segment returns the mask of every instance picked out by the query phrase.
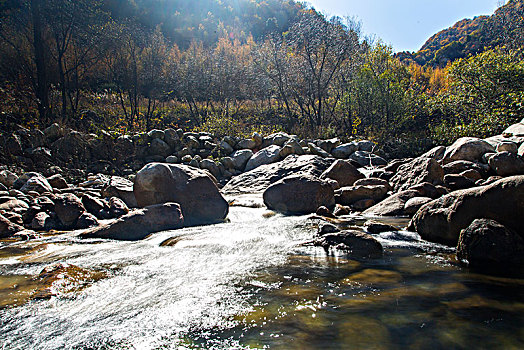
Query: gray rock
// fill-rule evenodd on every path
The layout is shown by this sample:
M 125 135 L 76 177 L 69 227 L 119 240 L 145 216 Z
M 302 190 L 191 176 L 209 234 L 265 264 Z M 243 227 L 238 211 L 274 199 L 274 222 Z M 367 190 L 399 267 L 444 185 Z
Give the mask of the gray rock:
M 199 164 L 201 169 L 204 169 L 209 171 L 215 178 L 219 178 L 220 176 L 220 171 L 216 163 L 213 161 L 209 159 L 203 159 Z
M 18 232 L 25 230 L 23 229 L 25 228 L 20 225 L 18 225 L 10 221 L 2 215 L 0 213 L 0 238 L 4 238 L 12 236 Z
M 290 175 L 308 174 L 313 176 L 318 177 L 328 168 L 331 163 L 329 160 L 317 156 L 307 155 L 300 156 L 296 155 L 291 155 L 281 161 L 276 163 L 264 165 L 245 173 L 231 179 L 222 190 L 223 193 L 228 194 L 251 193 L 258 193 L 262 192 L 272 184 Z
M 133 186 L 133 182 L 124 178 L 116 176 L 112 176 L 108 184 L 102 191 L 102 196 L 106 198 L 117 197 L 123 200 L 126 205 L 130 208 L 137 208 L 137 202 L 134 195 Z
M 288 214 L 302 214 L 315 213 L 320 206 L 324 206 L 332 209 L 335 205 L 334 193 L 332 187 L 326 182 L 309 175 L 295 175 L 284 178 L 268 187 L 263 194 L 264 203 L 269 209 Z
M 262 165 L 274 163 L 280 160 L 280 147 L 276 145 L 272 145 L 265 148 L 259 151 L 252 156 L 246 164 L 245 171 L 250 171 Z
M 178 157 L 174 156 L 168 156 L 165 161 L 167 162 L 165 163 L 169 163 L 174 164 L 178 163 L 179 160 Z
M 179 144 L 180 146 L 180 139 L 178 135 L 177 131 L 171 128 L 170 128 L 163 130 L 164 135 L 164 139 L 163 140 L 168 144 L 170 148 L 174 150 Z
M 75 227 L 75 229 L 85 229 L 99 225 L 99 223 L 96 217 L 92 214 L 85 212 L 80 215 L 80 216 L 77 220 Z
M 463 137 L 454 142 L 451 146 L 448 147 L 444 155 L 442 160 L 444 165 L 456 160 L 460 160 L 479 161 L 482 159 L 482 155 L 486 153 L 495 151 L 494 147 L 486 141 L 477 138 L 467 137 Z
M 165 142 L 159 138 L 154 138 L 151 142 L 150 146 L 149 147 L 149 154 L 152 155 L 156 155 L 161 156 L 165 158 L 171 154 L 171 149 L 169 145 Z
M 49 192 L 53 192 L 53 188 L 52 187 L 47 180 L 47 179 L 40 174 L 36 174 L 28 179 L 25 183 L 20 190 L 24 193 L 28 193 L 28 192 L 32 191 L 42 194 L 40 193 Z
M 163 141 L 165 136 L 165 135 L 164 131 L 156 129 L 151 129 L 147 134 L 150 140 L 153 140 L 157 138 Z
M 361 165 L 362 166 L 376 166 L 387 165 L 387 161 L 381 157 L 372 153 L 371 153 L 364 151 L 357 151 L 350 156 L 349 159 L 354 161 Z
M 54 188 L 57 189 L 64 189 L 69 188 L 69 186 L 63 176 L 59 174 L 55 174 L 47 178 L 48 183 Z
M 253 132 L 252 138 L 255 142 L 256 147 L 260 147 L 263 143 L 264 139 L 262 135 L 256 132 L 254 134 Z
M 341 187 L 352 186 L 356 181 L 365 177 L 362 173 L 349 162 L 344 160 L 337 160 L 319 177 L 322 179 L 332 179 L 338 182 L 340 188 Z
M 365 222 L 363 226 L 368 233 L 373 234 L 378 234 L 386 232 L 390 232 L 399 231 L 399 228 L 396 227 L 391 225 L 381 223 L 374 221 L 370 220 L 366 222 Z
M 43 212 L 40 212 L 35 215 L 30 225 L 31 229 L 37 231 L 49 231 L 49 230 L 57 228 L 57 224 L 56 223 L 47 213 Z
M 262 145 L 263 149 L 269 146 L 274 145 L 281 147 L 288 141 L 292 138 L 291 136 L 283 132 L 277 132 L 279 133 L 272 134 L 264 138 Z
M 449 188 L 452 191 L 470 188 L 475 186 L 475 182 L 471 179 L 461 175 L 455 174 L 448 174 L 444 176 L 444 182 L 445 186 Z
M 443 166 L 444 172 L 446 174 L 459 174 L 465 171 L 470 170 L 475 170 L 482 174 L 484 174 L 489 170 L 489 166 L 475 162 L 463 160 L 457 160 L 459 161 L 454 161 L 447 164 Z
M 235 167 L 235 163 L 233 159 L 234 158 L 229 157 L 225 157 L 220 160 L 221 164 L 226 168 L 224 169 L 234 169 Z
M 319 156 L 325 158 L 330 158 L 331 156 L 331 154 L 325 151 L 321 148 L 312 143 L 308 143 L 308 147 L 311 154 Z
M 237 150 L 248 149 L 252 150 L 253 149 L 257 146 L 255 141 L 253 140 L 247 139 L 243 139 L 238 142 L 235 147 Z
M 114 218 L 117 218 L 126 214 L 129 212 L 129 208 L 127 206 L 120 198 L 116 197 L 111 197 L 108 202 L 110 215 Z
M 340 145 L 340 139 L 336 138 L 332 138 L 334 139 L 324 140 L 319 140 L 316 142 L 315 142 L 317 146 L 321 148 L 323 150 L 328 153 L 331 153 L 333 149 L 339 145 Z
M 503 135 L 522 136 L 524 136 L 524 123 L 522 120 L 521 122 L 514 124 L 507 128 L 503 133 Z
M 184 220 L 180 206 L 176 203 L 164 203 L 146 207 L 142 209 L 136 209 L 116 220 L 89 230 L 81 234 L 81 238 L 97 238 L 134 241 L 143 239 L 152 233 L 180 228 L 184 226 Z
M 412 186 L 426 182 L 433 184 L 438 184 L 442 183 L 444 175 L 444 171 L 441 165 L 433 158 L 421 158 L 419 157 L 406 164 L 402 165 L 398 168 L 397 173 L 391 178 L 390 182 L 396 192 L 406 190 Z
M 53 124 L 43 130 L 44 135 L 47 142 L 51 143 L 57 140 L 61 137 L 64 136 L 64 130 L 57 123 L 53 123 Z
M 381 201 L 386 197 L 388 190 L 386 186 L 378 185 L 371 186 L 357 186 L 343 187 L 335 192 L 335 199 L 337 204 L 347 205 L 351 205 L 361 200 L 370 199 L 376 203 Z
M 331 153 L 335 158 L 340 159 L 346 159 L 350 157 L 354 152 L 358 151 L 358 144 L 353 142 L 349 143 L 343 144 L 332 149 Z
M 504 152 L 517 153 L 518 151 L 518 146 L 516 143 L 509 141 L 499 143 L 496 147 L 496 151 L 497 153 Z
M 357 143 L 359 152 L 360 151 L 368 152 L 372 153 L 375 150 L 376 146 L 377 145 L 373 142 L 368 140 L 363 140 L 358 142 Z
M 420 158 L 431 158 L 437 160 L 441 160 L 446 152 L 447 148 L 444 146 L 436 146 L 430 150 L 419 157 Z
M 231 154 L 231 158 L 233 159 L 233 169 L 238 169 L 236 170 L 244 171 L 245 168 L 247 172 L 246 166 L 250 160 L 253 156 L 253 152 L 250 150 L 238 150 Z
M 227 142 L 226 141 L 222 141 L 219 146 L 221 151 L 224 155 L 229 155 L 234 152 L 234 150 L 232 146 Z

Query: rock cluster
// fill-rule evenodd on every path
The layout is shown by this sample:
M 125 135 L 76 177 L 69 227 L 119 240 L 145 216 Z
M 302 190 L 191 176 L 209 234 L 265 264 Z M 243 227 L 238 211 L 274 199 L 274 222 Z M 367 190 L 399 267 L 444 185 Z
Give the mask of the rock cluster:
M 377 146 L 371 141 L 343 143 L 338 139 L 324 140 L 306 140 L 281 132 L 266 136 L 255 133 L 250 139 L 227 137 L 219 138 L 207 133 L 194 133 L 171 129 L 155 130 L 131 136 L 110 134 L 88 135 L 53 125 L 43 131 L 21 129 L 4 139 L 0 145 L 4 153 L 28 170 L 43 170 L 12 173 L 4 166 L 0 172 L 0 236 L 31 235 L 29 231 L 69 230 L 98 226 L 88 236 L 123 239 L 141 238 L 155 230 L 221 222 L 228 215 L 228 204 L 221 194 L 262 193 L 267 208 L 286 214 L 303 214 L 312 213 L 332 217 L 358 212 L 366 216 L 412 216 L 409 228 L 418 232 L 423 239 L 451 245 L 459 244 L 458 257 L 474 265 L 488 261 L 521 263 L 502 256 L 482 260 L 483 251 L 500 237 L 500 253 L 510 244 L 520 247 L 524 233 L 519 221 L 524 208 L 524 121 L 510 127 L 503 134 L 484 139 L 462 137 L 448 147 L 439 146 L 418 157 L 386 161 L 377 154 Z M 159 222 L 156 227 L 151 219 L 157 213 L 172 212 L 170 224 Z M 142 228 L 125 235 L 115 233 L 132 224 Z M 99 219 L 121 218 L 111 224 L 99 225 Z M 73 168 L 67 175 L 58 166 Z M 332 240 L 321 244 L 335 243 L 342 238 L 334 236 Z M 75 185 L 69 184 L 76 175 L 77 180 Z

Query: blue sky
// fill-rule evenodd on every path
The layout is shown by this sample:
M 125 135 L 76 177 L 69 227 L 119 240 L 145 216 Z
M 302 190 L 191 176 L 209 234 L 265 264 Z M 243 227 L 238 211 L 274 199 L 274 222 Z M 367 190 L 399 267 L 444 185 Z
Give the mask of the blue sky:
M 392 45 L 394 51 L 417 51 L 430 36 L 441 30 L 449 27 L 463 18 L 472 18 L 479 15 L 491 15 L 502 1 L 498 0 L 309 0 L 305 2 L 310 4 L 316 9 L 328 15 L 349 16 L 355 16 L 362 24 L 362 30 L 365 35 L 374 34 L 388 44 Z

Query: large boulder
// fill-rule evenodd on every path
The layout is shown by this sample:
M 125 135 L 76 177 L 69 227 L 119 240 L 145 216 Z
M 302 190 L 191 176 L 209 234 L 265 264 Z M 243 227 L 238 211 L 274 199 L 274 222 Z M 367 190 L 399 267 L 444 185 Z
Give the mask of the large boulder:
M 15 234 L 16 233 L 24 230 L 24 227 L 21 226 L 10 221 L 2 215 L 0 215 L 0 238 L 4 238 L 9 237 Z
M 332 149 L 331 153 L 335 158 L 340 159 L 346 159 L 350 156 L 355 152 L 359 150 L 359 147 L 357 143 L 353 142 L 351 143 L 346 143 Z
M 159 155 L 165 158 L 171 154 L 171 149 L 169 145 L 164 141 L 161 139 L 157 137 L 152 140 L 149 146 L 149 154 L 152 155 Z
M 432 158 L 424 158 L 420 157 L 414 159 L 408 163 L 401 165 L 394 176 L 390 180 L 390 182 L 393 186 L 395 191 L 401 191 L 406 190 L 415 185 L 427 182 L 434 184 L 438 184 L 442 183 L 444 175 L 444 171 L 442 167 L 438 162 L 438 161 Z
M 1 171 L 0 172 L 0 183 L 1 183 L 8 188 L 12 187 L 15 182 L 17 181 L 18 177 L 17 175 L 8 170 L 3 170 Z
M 353 186 L 343 187 L 336 191 L 336 195 L 335 199 L 337 204 L 347 205 L 351 205 L 361 200 L 367 199 L 371 199 L 376 203 L 382 201 L 386 196 L 389 189 L 385 186 L 381 185 L 366 185 L 362 186 Z
M 44 176 L 40 174 L 36 174 L 36 175 L 29 178 L 21 188 L 20 190 L 25 193 L 32 191 L 40 193 L 40 194 L 46 192 L 53 192 L 53 188 L 52 187 Z
M 71 131 L 63 137 L 54 142 L 51 146 L 51 151 L 54 158 L 62 162 L 74 165 L 75 166 L 87 161 L 91 159 L 91 154 L 92 148 L 90 144 L 90 139 L 89 135 L 83 134 L 75 131 Z
M 503 135 L 522 136 L 524 136 L 524 118 L 521 122 L 514 124 L 508 127 L 503 133 Z
M 249 171 L 254 169 L 262 165 L 269 164 L 277 162 L 280 158 L 280 147 L 276 145 L 271 145 L 259 151 L 252 156 L 248 161 L 245 168 L 245 171 Z
M 524 210 L 524 176 L 514 176 L 501 179 L 488 185 L 452 192 L 423 206 L 415 215 L 409 225 L 409 229 L 418 232 L 422 238 L 430 241 L 452 245 L 457 245 L 460 232 L 471 224 L 473 220 L 482 218 L 495 220 L 524 237 L 524 228 L 521 217 Z
M 231 158 L 233 161 L 233 165 L 234 169 L 236 169 L 242 171 L 246 168 L 246 165 L 253 155 L 253 152 L 250 150 L 238 150 L 231 154 Z
M 134 193 L 138 206 L 142 207 L 169 202 L 179 203 L 187 225 L 211 224 L 222 221 L 227 216 L 229 208 L 228 204 L 219 191 L 209 172 L 183 165 L 157 163 L 150 163 L 144 167 L 136 174 L 134 186 Z
M 80 198 L 75 195 L 70 193 L 60 195 L 56 196 L 55 201 L 55 211 L 59 219 L 65 228 L 71 228 L 75 226 L 76 222 L 82 213 L 86 211 L 84 207 Z
M 496 150 L 492 145 L 485 141 L 477 138 L 469 137 L 464 137 L 455 141 L 452 145 L 448 147 L 444 155 L 442 160 L 444 165 L 456 160 L 480 161 L 485 153 L 492 152 Z
M 279 162 L 271 164 L 263 165 L 255 169 L 232 178 L 221 191 L 226 194 L 255 193 L 259 193 L 264 191 L 272 184 L 290 175 L 295 175 L 306 174 L 318 177 L 331 165 L 331 161 L 317 156 L 309 155 L 290 155 L 283 160 Z
M 132 241 L 140 240 L 148 236 L 149 234 L 161 231 L 177 229 L 184 226 L 184 218 L 180 206 L 176 203 L 164 203 L 150 206 L 140 209 L 136 209 L 116 220 L 89 230 L 81 234 L 81 238 L 99 238 Z
M 138 205 L 134 193 L 133 182 L 127 179 L 120 177 L 116 176 L 112 176 L 109 180 L 105 186 L 102 191 L 102 196 L 108 198 L 113 197 L 117 197 L 123 200 L 126 205 L 130 208 L 136 208 Z
M 475 219 L 468 227 L 461 231 L 457 247 L 457 259 L 468 261 L 469 265 L 473 267 L 503 267 L 513 269 L 517 271 L 521 270 L 524 264 L 524 239 L 513 231 L 508 229 L 494 220 L 480 219 Z
M 356 168 L 348 161 L 340 160 L 336 160 L 321 176 L 322 179 L 332 179 L 337 181 L 340 187 L 351 186 L 358 180 L 366 177 Z
M 387 161 L 381 157 L 375 154 L 369 152 L 363 151 L 355 151 L 349 158 L 349 159 L 354 161 L 361 165 L 362 166 L 371 166 L 375 167 L 376 166 L 387 165 Z
M 264 203 L 269 209 L 288 214 L 301 214 L 314 213 L 319 207 L 324 206 L 332 209 L 335 205 L 334 193 L 332 186 L 327 182 L 309 175 L 296 175 L 287 177 L 269 186 L 263 194 Z
M 505 151 L 503 152 L 497 153 L 490 157 L 489 158 L 488 163 L 490 167 L 497 175 L 501 176 L 505 176 L 520 175 L 524 174 L 524 161 L 521 156 L 515 153 Z

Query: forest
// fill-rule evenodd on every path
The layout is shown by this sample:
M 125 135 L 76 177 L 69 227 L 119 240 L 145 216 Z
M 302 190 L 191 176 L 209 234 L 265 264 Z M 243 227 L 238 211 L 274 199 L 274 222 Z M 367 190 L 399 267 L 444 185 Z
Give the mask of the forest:
M 220 135 L 251 135 L 255 130 L 264 133 L 280 130 L 308 137 L 369 138 L 380 143 L 388 155 L 405 156 L 420 152 L 437 143 L 448 143 L 460 136 L 489 136 L 524 118 L 524 65 L 523 0 L 511 0 L 492 15 L 464 21 L 434 36 L 416 53 L 394 53 L 392 48 L 378 40 L 369 39 L 362 34 L 359 22 L 352 18 L 328 17 L 307 5 L 289 0 L 205 0 L 190 2 L 179 0 L 44 0 L 2 0 L 0 4 L 0 128 L 6 132 L 18 127 L 45 127 L 54 122 L 93 134 L 105 129 L 120 134 L 169 127 L 181 128 L 186 131 L 205 131 Z

